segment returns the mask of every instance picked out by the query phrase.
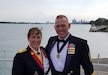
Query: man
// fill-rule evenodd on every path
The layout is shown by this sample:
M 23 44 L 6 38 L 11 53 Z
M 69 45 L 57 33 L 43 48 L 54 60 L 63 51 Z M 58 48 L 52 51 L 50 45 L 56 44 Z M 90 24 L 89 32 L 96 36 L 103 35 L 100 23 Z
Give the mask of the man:
M 93 71 L 94 72 L 92 63 L 90 59 L 90 54 L 88 45 L 86 40 L 76 37 L 71 35 L 68 30 L 69 30 L 71 26 L 69 22 L 68 23 L 68 18 L 66 16 L 62 15 L 58 15 L 56 18 L 55 22 L 55 26 L 54 27 L 57 34 L 57 36 L 50 37 L 48 43 L 46 47 L 46 52 L 48 55 L 50 62 L 52 75 L 80 75 L 80 66 L 81 64 L 84 70 L 85 75 L 93 75 Z

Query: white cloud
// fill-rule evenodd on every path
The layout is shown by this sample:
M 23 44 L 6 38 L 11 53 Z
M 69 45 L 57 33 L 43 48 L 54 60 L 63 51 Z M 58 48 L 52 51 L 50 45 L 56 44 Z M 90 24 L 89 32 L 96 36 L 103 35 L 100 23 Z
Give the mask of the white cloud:
M 89 20 L 95 19 L 99 17 L 107 17 L 108 15 L 108 9 L 107 11 L 108 5 L 108 0 L 0 0 L 0 20 L 19 21 L 40 21 L 44 22 L 49 20 L 54 21 L 54 20 L 56 16 L 56 15 L 60 14 L 64 14 L 69 17 L 70 20 L 74 18 L 80 19 L 84 19 Z

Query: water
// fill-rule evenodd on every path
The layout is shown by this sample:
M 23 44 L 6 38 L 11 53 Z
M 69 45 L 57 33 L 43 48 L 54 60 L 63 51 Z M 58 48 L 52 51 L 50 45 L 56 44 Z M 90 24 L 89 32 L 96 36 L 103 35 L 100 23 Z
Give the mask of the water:
M 41 44 L 41 45 L 45 47 L 47 43 L 49 37 L 53 35 L 56 35 L 56 31 L 55 33 L 54 28 L 52 24 L 0 24 L 0 59 L 13 59 L 13 58 L 18 50 L 23 48 L 27 47 L 28 44 L 27 35 L 28 30 L 32 27 L 40 27 L 38 28 L 42 29 L 43 37 Z M 69 30 L 72 35 L 88 40 L 88 42 L 90 49 L 92 58 L 97 58 L 98 54 L 100 54 L 100 57 L 104 58 L 102 57 L 108 58 L 108 33 L 102 32 L 89 32 L 90 26 L 91 25 L 83 25 L 79 24 L 77 25 L 72 25 L 70 30 Z M 12 60 L 7 60 L 6 62 L 4 61 L 0 61 L 0 75 L 11 75 Z

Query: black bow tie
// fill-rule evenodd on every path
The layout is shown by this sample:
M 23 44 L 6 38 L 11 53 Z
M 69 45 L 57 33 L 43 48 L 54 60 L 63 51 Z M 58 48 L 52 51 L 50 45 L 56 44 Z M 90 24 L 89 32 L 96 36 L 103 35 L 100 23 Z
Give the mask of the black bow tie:
M 65 40 L 63 40 L 57 39 L 58 42 L 63 42 L 64 44 Z
M 40 53 L 41 52 L 37 52 L 38 56 Z

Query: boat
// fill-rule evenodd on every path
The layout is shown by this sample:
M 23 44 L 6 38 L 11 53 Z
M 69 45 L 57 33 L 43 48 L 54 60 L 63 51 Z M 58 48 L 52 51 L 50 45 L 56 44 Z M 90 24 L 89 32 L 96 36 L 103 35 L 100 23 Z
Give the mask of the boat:
M 94 25 L 91 25 L 91 27 L 89 31 L 90 32 L 108 32 L 108 26 L 106 25 L 102 25 L 98 26 Z

